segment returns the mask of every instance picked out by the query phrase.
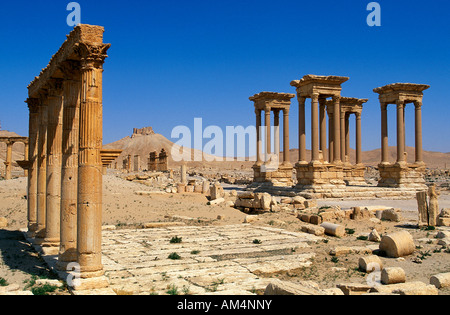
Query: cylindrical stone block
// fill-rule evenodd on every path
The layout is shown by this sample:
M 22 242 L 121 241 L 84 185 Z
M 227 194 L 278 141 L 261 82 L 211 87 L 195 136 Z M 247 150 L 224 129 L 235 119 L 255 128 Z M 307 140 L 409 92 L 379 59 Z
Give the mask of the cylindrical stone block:
M 406 283 L 406 275 L 405 271 L 401 268 L 397 268 L 393 267 L 395 268 L 386 268 L 382 270 L 381 277 L 381 282 L 386 285 L 402 283 Z
M 380 250 L 386 253 L 387 256 L 393 258 L 397 258 L 410 255 L 414 252 L 415 248 L 414 241 L 410 233 L 404 231 L 388 235 L 383 237 L 380 244 Z
M 186 185 L 184 184 L 178 184 L 177 187 L 177 192 L 180 193 L 185 193 L 186 191 Z
M 436 288 L 440 289 L 448 287 L 450 287 L 450 273 L 442 273 L 444 274 L 439 274 L 431 277 L 430 280 L 430 284 L 434 285 Z
M 325 234 L 338 237 L 343 237 L 345 234 L 345 229 L 343 226 L 327 222 L 325 222 L 320 225 L 324 228 L 325 228 Z
M 363 257 L 362 256 L 359 260 L 359 269 L 364 272 L 369 273 L 376 271 L 381 271 L 383 268 L 383 264 L 381 260 L 378 256 L 374 255 L 371 256 Z

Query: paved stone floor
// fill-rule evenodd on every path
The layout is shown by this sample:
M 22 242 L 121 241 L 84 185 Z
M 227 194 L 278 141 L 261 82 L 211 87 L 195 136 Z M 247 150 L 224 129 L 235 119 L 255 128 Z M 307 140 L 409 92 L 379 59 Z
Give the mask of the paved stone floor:
M 172 227 L 153 229 L 103 231 L 103 263 L 112 288 L 118 294 L 168 294 L 168 292 L 182 294 L 251 294 L 266 288 L 270 281 L 270 276 L 280 272 L 298 269 L 309 266 L 314 255 L 309 245 L 322 239 L 306 233 L 296 233 L 269 227 L 257 227 L 245 224 L 231 226 L 211 227 Z M 182 243 L 171 244 L 170 240 L 175 237 L 182 238 Z M 168 258 L 171 253 L 177 253 L 182 259 L 174 260 Z

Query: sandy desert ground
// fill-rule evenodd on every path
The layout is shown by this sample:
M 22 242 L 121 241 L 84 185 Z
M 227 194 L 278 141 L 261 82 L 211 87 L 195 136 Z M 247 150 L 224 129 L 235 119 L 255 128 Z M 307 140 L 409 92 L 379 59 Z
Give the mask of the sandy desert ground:
M 382 258 L 384 264 L 390 267 L 401 267 L 406 271 L 407 281 L 421 281 L 427 284 L 432 275 L 450 271 L 450 247 L 438 245 L 435 236 L 438 231 L 428 231 L 416 228 L 417 220 L 417 204 L 415 200 L 339 200 L 318 200 L 318 206 L 340 206 L 342 210 L 357 206 L 388 206 L 402 209 L 402 222 L 395 222 L 376 220 L 366 220 L 358 221 L 343 219 L 336 221 L 347 229 L 348 233 L 345 237 L 340 238 L 325 236 L 325 240 L 311 246 L 316 256 L 311 267 L 273 274 L 267 277 L 293 282 L 313 281 L 323 288 L 333 288 L 340 283 L 365 283 L 366 275 L 358 270 L 358 261 L 362 253 L 351 253 L 336 257 L 330 256 L 329 251 L 337 246 L 360 247 L 368 247 L 377 245 L 366 240 L 361 240 L 359 236 L 367 236 L 374 227 L 382 236 L 400 230 L 406 230 L 412 234 L 416 245 L 416 251 L 413 255 L 400 259 Z M 124 180 L 112 172 L 104 178 L 104 194 L 103 223 L 124 231 L 140 229 L 143 224 L 150 222 L 169 222 L 176 221 L 183 222 L 189 226 L 225 226 L 242 224 L 248 214 L 224 204 L 216 206 L 208 205 L 208 198 L 201 194 L 171 194 L 162 192 L 154 185 L 145 185 L 141 183 Z M 0 230 L 0 279 L 4 279 L 9 285 L 14 285 L 29 289 L 36 279 L 53 277 L 44 263 L 26 242 L 17 230 L 26 227 L 26 178 L 18 178 L 8 181 L 0 180 L 0 217 L 5 217 L 9 223 L 5 230 Z M 298 233 L 304 224 L 290 211 L 260 213 L 258 219 L 251 225 L 278 228 Z M 450 195 L 444 190 L 439 198 L 440 208 L 450 208 Z M 225 185 L 225 190 L 230 191 L 240 187 Z M 440 294 L 450 294 L 450 290 L 440 290 Z M 141 191 L 152 192 L 142 195 L 135 193 Z M 58 294 L 67 294 L 64 290 Z

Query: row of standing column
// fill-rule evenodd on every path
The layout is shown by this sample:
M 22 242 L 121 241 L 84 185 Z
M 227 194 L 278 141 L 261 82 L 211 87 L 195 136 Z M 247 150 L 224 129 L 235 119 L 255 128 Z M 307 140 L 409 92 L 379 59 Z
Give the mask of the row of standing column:
M 397 110 L 397 164 L 406 164 L 407 162 L 406 152 L 405 121 L 405 101 L 398 100 L 396 104 Z M 416 164 L 423 164 L 423 162 L 422 124 L 422 102 L 414 102 L 415 108 L 415 160 Z M 382 129 L 382 164 L 389 164 L 388 141 L 388 116 L 387 109 L 388 103 L 381 103 L 382 121 L 381 120 Z
M 289 122 L 289 110 L 285 109 L 282 109 L 283 112 L 283 166 L 290 166 L 290 157 Z M 257 109 L 255 112 L 256 113 L 257 145 L 257 165 L 263 165 L 262 136 L 261 132 L 262 122 L 262 110 Z M 265 153 L 268 158 L 272 154 L 271 141 L 271 115 L 272 109 L 268 108 L 264 110 L 265 114 Z M 274 144 L 275 152 L 278 153 L 280 152 L 280 133 L 279 135 L 280 119 L 279 114 L 281 109 L 276 109 L 278 110 L 273 110 L 274 114 L 274 119 L 275 133 L 274 138 L 275 142 Z
M 311 98 L 311 133 L 312 153 L 311 162 L 314 163 L 320 162 L 320 150 L 322 150 L 325 156 L 326 148 L 326 113 L 325 98 L 320 98 L 320 94 L 313 94 Z M 330 157 L 333 158 L 329 161 L 339 165 L 341 162 L 340 113 L 340 97 L 333 97 L 333 117 L 330 117 L 330 144 Z M 306 97 L 299 96 L 299 164 L 307 164 L 306 143 L 306 120 L 305 109 Z M 320 104 L 320 124 L 319 121 L 319 102 Z
M 102 92 L 101 85 L 103 68 L 93 64 L 93 60 L 88 59 L 83 65 L 78 79 L 56 80 L 52 79 L 47 93 L 42 93 L 39 99 L 31 98 L 28 101 L 30 112 L 29 137 L 30 144 L 29 161 L 28 202 L 28 226 L 30 236 L 36 237 L 35 242 L 43 247 L 59 247 L 58 268 L 64 271 L 68 263 L 77 262 L 80 266 L 82 277 L 100 276 L 103 271 L 101 260 L 102 165 L 100 152 L 102 145 Z

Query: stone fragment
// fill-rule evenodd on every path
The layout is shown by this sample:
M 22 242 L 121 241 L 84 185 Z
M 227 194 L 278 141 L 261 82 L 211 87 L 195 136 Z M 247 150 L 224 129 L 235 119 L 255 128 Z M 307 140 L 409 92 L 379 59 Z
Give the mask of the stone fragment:
M 450 287 L 450 273 L 443 273 L 431 277 L 430 280 L 430 284 L 435 286 L 438 290 L 439 289 Z
M 332 236 L 338 237 L 342 237 L 345 236 L 345 229 L 343 226 L 327 222 L 325 222 L 320 225 L 325 229 L 325 234 Z
M 381 260 L 378 256 L 374 255 L 366 257 L 361 257 L 359 260 L 359 269 L 363 272 L 370 273 L 376 271 L 381 271 L 383 268 L 383 264 Z
M 380 242 L 381 240 L 381 238 L 379 234 L 376 229 L 373 229 L 370 233 L 368 239 L 369 241 L 374 242 Z
M 6 228 L 8 225 L 8 220 L 6 218 L 2 217 L 0 217 L 0 228 Z
M 366 284 L 352 283 L 345 283 L 343 284 L 338 284 L 337 287 L 343 291 L 344 295 L 361 295 L 367 293 L 369 293 L 372 288 L 373 287 Z
M 301 231 L 305 233 L 312 234 L 316 236 L 323 236 L 325 233 L 325 229 L 322 227 L 314 225 L 304 225 L 301 227 Z
M 241 199 L 254 199 L 255 197 L 255 196 L 254 192 L 250 191 L 242 191 L 244 192 L 239 192 L 237 195 L 238 198 Z
M 436 191 L 436 187 L 434 184 L 429 187 L 429 191 L 428 193 L 429 197 L 428 214 L 428 225 L 431 226 L 436 226 L 439 212 L 438 194 Z
M 247 215 L 244 220 L 244 223 L 250 223 L 254 222 L 258 220 L 258 216 L 254 215 Z
M 224 192 L 223 188 L 220 184 L 216 183 L 217 184 L 212 185 L 210 189 L 211 200 L 219 199 L 224 197 Z
M 406 283 L 406 275 L 405 271 L 401 268 L 397 267 L 392 267 L 390 268 L 384 268 L 381 273 L 381 282 L 386 285 L 402 283 Z
M 385 253 L 388 257 L 395 258 L 407 256 L 413 253 L 415 249 L 414 241 L 410 233 L 406 231 L 402 231 L 394 234 L 384 236 L 381 241 L 380 246 L 380 250 Z
M 420 226 L 424 226 L 428 225 L 428 196 L 426 191 L 417 192 L 416 197 L 418 205 L 419 225 Z
M 401 210 L 397 209 L 386 209 L 388 210 L 384 210 L 382 214 L 382 220 L 396 222 L 400 222 L 401 220 Z
M 320 225 L 323 221 L 322 217 L 318 215 L 312 215 L 310 218 L 310 223 L 316 225 Z
M 317 200 L 309 199 L 308 199 L 304 201 L 305 208 L 312 208 L 317 207 Z
M 317 286 L 310 285 L 306 284 L 295 283 L 278 280 L 272 280 L 270 284 L 266 288 L 264 295 L 274 296 L 281 295 L 301 296 L 308 295 L 326 295 L 326 292 L 317 288 Z
M 225 199 L 223 198 L 220 198 L 213 200 L 208 203 L 211 205 L 218 205 L 225 202 Z

